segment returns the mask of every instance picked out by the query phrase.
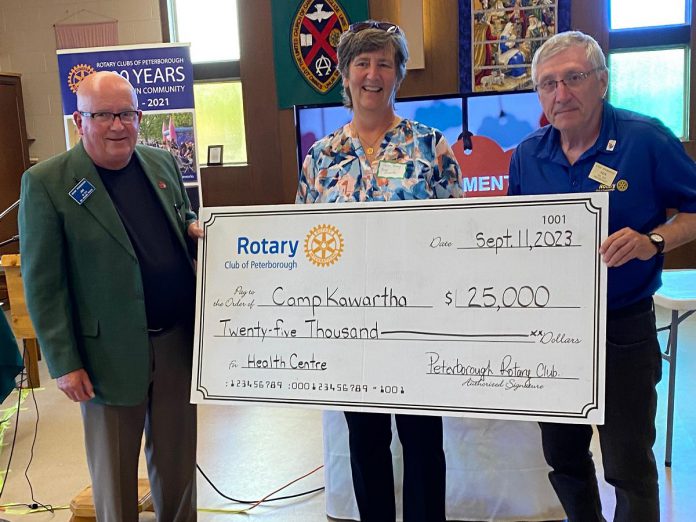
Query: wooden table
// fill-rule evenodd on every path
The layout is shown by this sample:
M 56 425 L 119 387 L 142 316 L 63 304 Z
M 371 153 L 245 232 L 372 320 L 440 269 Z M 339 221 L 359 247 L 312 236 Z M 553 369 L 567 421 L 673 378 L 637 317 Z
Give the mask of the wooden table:
M 5 274 L 10 305 L 11 327 L 16 338 L 22 339 L 24 347 L 23 353 L 24 363 L 28 377 L 27 387 L 35 388 L 40 386 L 40 381 L 38 367 L 38 361 L 40 356 L 39 347 L 35 332 L 27 310 L 20 267 L 20 255 L 16 254 L 4 255 L 0 258 L 0 264 Z

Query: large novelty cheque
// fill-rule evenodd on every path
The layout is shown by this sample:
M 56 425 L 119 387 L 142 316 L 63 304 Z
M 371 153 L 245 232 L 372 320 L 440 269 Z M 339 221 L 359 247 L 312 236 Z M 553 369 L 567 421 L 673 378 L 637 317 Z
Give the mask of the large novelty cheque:
M 329 205 L 208 208 L 200 213 L 205 235 L 199 246 L 198 289 L 192 401 L 200 403 L 271 404 L 331 409 L 585 423 L 603 423 L 606 271 L 597 250 L 607 231 L 608 197 L 601 193 L 589 194 Z

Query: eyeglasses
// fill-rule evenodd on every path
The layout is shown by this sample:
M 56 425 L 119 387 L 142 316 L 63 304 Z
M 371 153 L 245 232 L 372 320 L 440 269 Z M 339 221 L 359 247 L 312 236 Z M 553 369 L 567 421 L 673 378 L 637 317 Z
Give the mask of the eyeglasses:
M 84 117 L 89 117 L 98 123 L 103 124 L 112 124 L 117 116 L 122 124 L 131 124 L 136 121 L 140 113 L 138 110 L 129 110 L 116 113 L 100 111 L 101 112 L 96 112 L 78 111 Z
M 563 78 L 559 80 L 549 79 L 544 80 L 536 85 L 535 89 L 539 92 L 542 92 L 546 94 L 551 94 L 555 92 L 559 83 L 563 83 L 568 89 L 576 89 L 589 77 L 591 73 L 595 72 L 600 69 L 600 67 L 596 67 L 586 72 L 576 72 L 574 71 L 566 73 Z
M 355 33 L 362 31 L 366 29 L 377 29 L 385 31 L 389 33 L 400 34 L 401 31 L 398 25 L 388 22 L 366 21 L 362 22 L 355 23 L 349 26 L 349 31 Z

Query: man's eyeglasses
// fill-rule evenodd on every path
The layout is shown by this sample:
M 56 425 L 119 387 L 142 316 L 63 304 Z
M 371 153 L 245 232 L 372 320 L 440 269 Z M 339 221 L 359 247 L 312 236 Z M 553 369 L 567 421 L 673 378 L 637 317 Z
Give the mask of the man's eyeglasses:
M 90 117 L 96 122 L 102 124 L 112 124 L 117 116 L 123 124 L 131 124 L 137 121 L 140 111 L 134 110 L 129 110 L 116 113 L 100 111 L 101 112 L 96 112 L 78 111 L 84 117 Z
M 546 79 L 537 84 L 535 88 L 538 92 L 542 92 L 546 94 L 553 94 L 557 88 L 558 83 L 563 83 L 567 88 L 572 89 L 578 88 L 590 75 L 601 68 L 598 67 L 585 72 L 569 72 L 564 75 L 562 79 L 558 80 L 550 79 Z
M 400 34 L 401 31 L 398 25 L 388 22 L 367 21 L 355 23 L 349 26 L 349 31 L 355 33 L 362 31 L 366 29 L 377 29 L 385 31 L 389 33 Z

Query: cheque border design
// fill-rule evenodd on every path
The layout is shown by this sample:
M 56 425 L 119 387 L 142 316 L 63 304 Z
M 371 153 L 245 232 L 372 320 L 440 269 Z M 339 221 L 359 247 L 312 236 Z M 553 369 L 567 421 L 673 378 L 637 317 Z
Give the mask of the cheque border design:
M 601 367 L 600 354 L 600 291 L 602 280 L 601 257 L 597 253 L 594 266 L 594 302 L 592 358 L 593 378 L 591 385 L 591 398 L 575 411 L 497 408 L 437 406 L 383 402 L 317 400 L 211 394 L 202 382 L 203 366 L 203 329 L 205 325 L 203 306 L 199 310 L 199 323 L 201 331 L 198 340 L 196 390 L 202 394 L 202 399 L 220 402 L 259 403 L 282 405 L 301 405 L 311 408 L 324 408 L 328 407 L 362 409 L 366 411 L 400 411 L 421 410 L 423 414 L 440 415 L 469 413 L 474 416 L 487 414 L 501 416 L 512 419 L 524 420 L 528 417 L 565 419 L 570 423 L 574 419 L 588 419 L 592 411 L 600 409 L 599 398 L 600 383 L 597 377 L 597 370 Z M 583 197 L 566 198 L 562 197 L 552 199 L 527 197 L 522 201 L 492 201 L 481 198 L 477 200 L 448 200 L 446 204 L 432 199 L 420 205 L 391 202 L 385 205 L 344 204 L 330 209 L 311 206 L 298 206 L 290 210 L 278 210 L 270 207 L 228 210 L 211 213 L 210 218 L 203 223 L 204 230 L 213 225 L 218 218 L 312 215 L 325 220 L 331 215 L 356 213 L 417 212 L 461 207 L 494 209 L 503 207 L 577 205 L 584 206 L 588 213 L 594 216 L 594 231 L 593 244 L 598 244 L 601 234 L 605 209 L 594 204 L 592 193 Z M 204 237 L 202 264 L 202 302 L 205 302 L 205 292 L 207 243 Z

